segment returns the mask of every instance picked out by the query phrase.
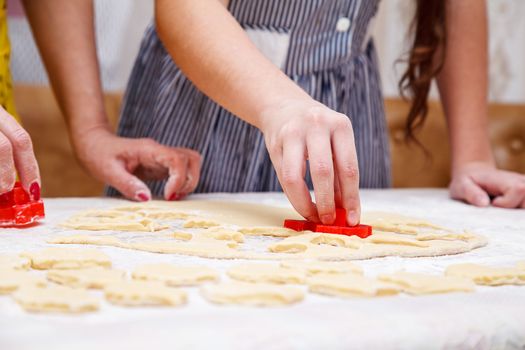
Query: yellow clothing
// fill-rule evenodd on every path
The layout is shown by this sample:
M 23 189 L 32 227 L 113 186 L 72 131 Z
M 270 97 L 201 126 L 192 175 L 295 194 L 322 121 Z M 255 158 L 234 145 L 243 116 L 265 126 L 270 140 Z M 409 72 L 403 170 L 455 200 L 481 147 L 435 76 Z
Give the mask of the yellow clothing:
M 8 36 L 7 19 L 7 7 L 6 0 L 0 0 L 0 105 L 19 121 L 15 108 L 10 70 L 10 45 Z

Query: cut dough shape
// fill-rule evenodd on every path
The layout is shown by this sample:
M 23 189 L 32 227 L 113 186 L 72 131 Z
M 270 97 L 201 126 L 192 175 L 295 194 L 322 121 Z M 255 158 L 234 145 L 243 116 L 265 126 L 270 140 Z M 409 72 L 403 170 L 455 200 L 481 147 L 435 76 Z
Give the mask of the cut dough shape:
M 370 236 L 364 239 L 365 243 L 366 242 L 377 244 L 402 245 L 418 247 L 428 247 L 429 245 L 428 243 L 424 242 L 397 234 L 385 232 L 380 232 L 376 231 Z
M 191 233 L 178 231 L 179 232 L 174 232 L 173 235 L 174 238 L 179 240 L 188 241 L 192 239 L 193 237 L 193 235 Z
M 459 233 L 449 232 L 444 233 L 436 232 L 422 232 L 417 234 L 416 239 L 420 241 L 439 240 L 448 240 L 452 241 L 456 240 L 467 241 L 471 239 L 475 238 L 475 235 L 468 232 Z
M 386 296 L 398 294 L 401 291 L 399 287 L 391 283 L 387 283 L 364 277 L 354 273 L 348 273 L 346 274 L 319 274 L 307 279 L 307 283 L 309 287 L 309 291 L 315 293 L 319 294 L 349 298 L 358 297 L 369 297 Z
M 308 275 L 325 274 L 338 274 L 355 273 L 360 275 L 364 274 L 362 268 L 350 262 L 344 261 L 306 261 L 284 261 L 279 264 L 284 268 L 299 269 L 305 271 Z
M 427 221 L 402 215 L 398 214 L 381 212 L 366 212 L 362 214 L 361 220 L 364 224 L 371 225 L 374 230 L 393 232 L 401 234 L 406 234 L 415 235 L 422 231 L 422 229 L 429 229 L 447 232 L 449 231 L 445 228 Z
M 464 278 L 448 276 L 439 276 L 405 272 L 401 271 L 396 273 L 390 274 L 379 275 L 378 279 L 382 281 L 399 285 L 402 288 L 403 292 L 413 295 L 435 294 L 440 293 L 463 292 L 470 292 L 474 291 L 474 284 L 469 280 Z
M 187 292 L 177 289 L 168 287 L 161 282 L 153 281 L 124 281 L 111 284 L 104 288 L 106 299 L 113 304 L 125 306 L 178 306 L 186 303 L 187 299 Z
M 108 256 L 99 250 L 91 249 L 65 248 L 47 248 L 42 251 L 22 253 L 21 255 L 30 259 L 32 268 L 41 270 L 46 269 L 77 269 L 98 266 L 107 267 L 111 267 L 111 262 Z
M 2 254 L 0 254 L 0 269 L 14 269 L 25 270 L 29 269 L 31 265 L 31 261 L 27 257 L 23 257 L 18 255 Z
M 205 237 L 214 238 L 212 239 L 221 240 L 234 241 L 238 243 L 244 243 L 244 235 L 237 231 L 224 228 L 225 227 L 212 227 L 198 232 Z
M 236 265 L 227 270 L 228 276 L 233 279 L 246 282 L 261 282 L 265 283 L 282 284 L 288 283 L 293 284 L 301 284 L 305 282 L 306 274 L 304 270 L 291 268 L 287 268 L 279 266 L 267 264 L 255 264 L 242 264 Z
M 186 220 L 183 225 L 184 228 L 209 228 L 218 226 L 222 225 L 220 223 L 210 219 L 198 217 L 194 217 Z
M 241 233 L 247 235 L 265 236 L 282 237 L 286 237 L 295 236 L 301 234 L 301 232 L 296 231 L 286 228 L 282 227 L 264 226 L 259 227 L 243 227 L 238 230 Z
M 76 289 L 60 286 L 50 286 L 42 288 L 31 286 L 24 286 L 13 294 L 13 299 L 27 311 L 36 312 L 50 312 L 73 313 L 78 313 L 95 311 L 99 309 L 99 304 L 98 299 L 82 289 Z
M 451 265 L 446 268 L 445 274 L 448 276 L 453 276 L 466 278 L 473 281 L 475 284 L 482 285 L 496 286 L 501 285 L 525 285 L 525 270 L 511 267 L 509 268 L 491 267 L 475 264 L 465 263 L 463 264 L 459 264 Z
M 50 270 L 47 274 L 47 279 L 53 282 L 75 288 L 81 288 L 102 289 L 109 284 L 125 279 L 126 271 L 107 269 L 97 267 L 92 268 L 73 270 Z
M 91 210 L 73 216 L 59 225 L 63 227 L 78 230 L 83 230 L 98 231 L 105 230 L 128 231 L 153 232 L 168 228 L 168 226 L 159 224 L 152 220 L 133 213 L 126 213 L 122 211 L 114 210 Z
M 201 286 L 201 293 L 209 302 L 220 304 L 229 304 L 259 306 L 273 306 L 286 305 L 296 303 L 304 299 L 304 292 L 299 288 L 291 286 L 284 286 L 272 284 L 259 283 L 255 284 L 235 281 L 236 282 L 227 282 L 214 285 L 212 284 Z
M 22 286 L 29 285 L 43 287 L 47 284 L 45 280 L 42 276 L 28 272 L 29 271 L 0 268 L 0 294 L 9 294 L 20 288 Z
M 132 274 L 132 278 L 139 280 L 147 280 L 160 281 L 170 286 L 184 286 L 197 285 L 208 282 L 215 282 L 219 280 L 219 273 L 214 269 L 204 266 L 180 266 L 162 263 L 150 264 L 140 266 L 135 269 Z

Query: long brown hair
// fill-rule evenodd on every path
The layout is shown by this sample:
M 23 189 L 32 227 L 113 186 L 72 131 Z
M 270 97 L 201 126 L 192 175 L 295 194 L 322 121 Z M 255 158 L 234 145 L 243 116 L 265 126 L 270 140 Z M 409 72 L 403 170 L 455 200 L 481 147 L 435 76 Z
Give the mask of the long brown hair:
M 402 97 L 412 101 L 405 125 L 405 140 L 419 143 L 414 134 L 419 129 L 423 126 L 428 113 L 428 105 L 427 101 L 432 80 L 442 69 L 445 57 L 446 33 L 446 0 L 416 0 L 416 8 L 410 31 L 413 36 L 413 40 L 410 51 L 406 60 L 408 65 L 399 82 L 399 89 Z

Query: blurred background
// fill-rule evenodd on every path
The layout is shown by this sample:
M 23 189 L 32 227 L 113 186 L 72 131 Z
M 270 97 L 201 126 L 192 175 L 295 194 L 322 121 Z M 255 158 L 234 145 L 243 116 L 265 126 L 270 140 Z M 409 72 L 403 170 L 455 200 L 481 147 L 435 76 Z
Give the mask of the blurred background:
M 9 30 L 12 48 L 11 65 L 18 111 L 26 128 L 32 136 L 43 179 L 43 195 L 48 197 L 61 196 L 96 196 L 101 194 L 103 185 L 95 181 L 79 166 L 72 153 L 63 119 L 48 84 L 47 77 L 24 16 L 23 9 L 18 0 L 8 0 Z M 412 0 L 383 0 L 374 27 L 375 38 L 379 53 L 392 152 L 394 187 L 446 187 L 449 180 L 449 159 L 445 124 L 441 109 L 436 101 L 432 102 L 429 120 L 418 136 L 432 155 L 429 159 L 415 146 L 406 145 L 403 140 L 403 125 L 408 105 L 400 99 L 397 90 L 397 80 L 404 67 L 396 62 L 408 48 L 406 36 L 412 15 Z M 525 0 L 488 0 L 490 39 L 490 106 L 489 110 L 491 138 L 498 165 L 504 168 L 525 173 L 525 20 Z M 108 114 L 113 124 L 117 123 L 121 100 L 144 30 L 151 21 L 153 12 L 153 0 L 95 0 L 97 44 Z M 434 89 L 432 96 L 434 100 L 439 99 Z

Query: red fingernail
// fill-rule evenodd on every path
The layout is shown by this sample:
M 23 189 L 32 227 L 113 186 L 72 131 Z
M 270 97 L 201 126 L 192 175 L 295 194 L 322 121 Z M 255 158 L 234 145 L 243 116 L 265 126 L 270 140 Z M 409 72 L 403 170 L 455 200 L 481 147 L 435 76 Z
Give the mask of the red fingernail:
M 172 201 L 180 200 L 186 197 L 188 195 L 186 194 L 173 193 L 169 198 L 169 199 L 167 200 Z
M 150 198 L 149 197 L 146 193 L 142 192 L 138 192 L 140 193 L 137 193 L 136 197 L 139 201 L 143 201 L 144 202 L 149 201 Z
M 41 190 L 40 186 L 38 182 L 33 182 L 30 186 L 29 191 L 33 201 L 37 201 L 40 200 L 41 196 Z

